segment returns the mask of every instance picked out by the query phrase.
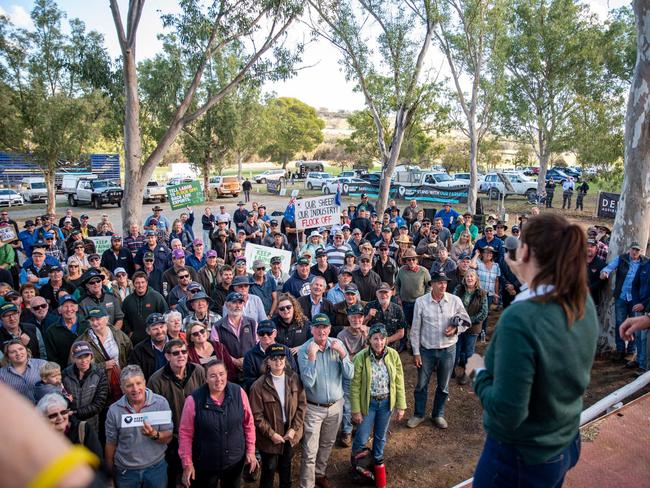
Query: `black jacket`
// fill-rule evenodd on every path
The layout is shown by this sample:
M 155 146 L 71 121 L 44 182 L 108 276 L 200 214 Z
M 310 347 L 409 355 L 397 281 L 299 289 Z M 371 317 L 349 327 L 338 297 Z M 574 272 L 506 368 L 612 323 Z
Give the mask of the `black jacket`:
M 72 395 L 73 399 L 70 406 L 79 420 L 86 420 L 93 428 L 97 433 L 99 424 L 99 415 L 104 409 L 108 407 L 107 403 L 109 391 L 107 376 L 103 368 L 98 367 L 95 363 L 91 363 L 90 368 L 82 380 L 79 379 L 79 375 L 77 367 L 73 364 L 64 369 L 62 375 L 62 382 L 68 393 Z
M 311 295 L 306 295 L 298 298 L 298 302 L 302 309 L 303 313 L 307 319 L 312 320 L 312 308 Z M 332 321 L 334 316 L 334 305 L 330 301 L 323 297 L 321 299 L 321 304 L 320 313 L 325 313 Z
M 243 370 L 243 379 L 242 386 L 247 393 L 254 382 L 265 373 L 264 362 L 265 358 L 265 354 L 258 343 L 244 355 Z M 287 358 L 286 363 L 294 372 L 298 372 L 296 362 L 288 347 L 282 344 L 285 348 L 285 353 Z
M 168 307 L 166 302 L 162 295 L 156 291 L 149 288 L 145 294 L 141 296 L 134 292 L 127 296 L 122 305 L 122 309 L 124 313 L 123 331 L 127 334 L 131 335 L 132 343 L 137 344 L 147 336 L 145 329 L 146 318 L 152 313 L 164 313 L 168 311 Z
M 150 376 L 159 369 L 156 364 L 156 357 L 151 339 L 147 337 L 137 344 L 132 350 L 128 362 L 130 364 L 136 364 L 140 366 L 145 376 L 145 380 L 149 381 Z M 164 366 L 166 362 L 161 367 Z
M 132 276 L 135 270 L 134 260 L 131 252 L 124 248 L 121 248 L 116 257 L 112 248 L 104 251 L 101 258 L 101 266 L 107 269 L 113 274 L 116 268 L 121 267 L 125 269 L 129 277 Z

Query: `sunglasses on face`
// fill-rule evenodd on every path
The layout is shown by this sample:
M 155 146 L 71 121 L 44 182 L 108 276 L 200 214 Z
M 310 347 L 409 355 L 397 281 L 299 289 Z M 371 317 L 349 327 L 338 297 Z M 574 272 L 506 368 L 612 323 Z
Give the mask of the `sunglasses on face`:
M 34 310 L 39 310 L 47 308 L 49 306 L 46 304 L 42 304 L 40 305 L 32 306 L 31 309 Z
M 103 283 L 100 281 L 102 280 L 92 280 L 87 283 L 90 285 L 95 285 Z
M 182 349 L 178 350 L 172 351 L 168 354 L 170 354 L 175 357 L 176 357 L 182 354 L 182 355 L 186 355 L 188 354 L 188 350 L 186 349 Z
M 178 275 L 178 278 L 182 280 L 183 279 L 187 279 L 191 276 L 187 275 Z
M 410 262 L 417 261 L 417 259 L 415 258 L 409 258 L 405 259 L 406 262 Z
M 286 357 L 284 356 L 273 356 L 269 358 L 272 361 L 282 361 L 286 359 Z
M 284 306 L 278 307 L 278 310 L 284 312 L 284 311 L 288 311 L 294 308 L 293 307 L 292 305 L 286 305 Z
M 68 268 L 79 268 L 79 265 L 74 264 L 70 264 L 69 266 L 68 264 Z
M 48 419 L 53 420 L 57 418 L 59 416 L 64 417 L 69 414 L 69 409 L 66 409 L 59 412 L 57 412 L 47 415 Z
M 267 336 L 271 336 L 272 334 L 272 332 L 269 332 L 265 331 L 263 332 L 258 332 L 258 335 L 261 337 Z
M 192 333 L 191 334 L 192 337 L 198 337 L 206 333 L 205 329 L 201 329 L 201 330 L 196 331 Z
M 256 268 L 256 270 L 265 270 L 265 267 L 258 267 L 260 268 Z
M 94 257 L 92 258 L 89 259 L 90 262 L 99 261 L 99 258 Z

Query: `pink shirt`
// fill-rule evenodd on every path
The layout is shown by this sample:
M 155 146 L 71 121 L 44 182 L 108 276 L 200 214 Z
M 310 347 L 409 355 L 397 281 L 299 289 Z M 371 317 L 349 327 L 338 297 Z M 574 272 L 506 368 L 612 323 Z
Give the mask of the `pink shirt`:
M 193 464 L 192 457 L 192 443 L 194 434 L 195 408 L 195 402 L 191 395 L 186 398 L 181 417 L 179 429 L 179 456 L 182 462 L 183 468 Z M 256 441 L 254 421 L 248 398 L 244 390 L 240 388 L 242 402 L 244 410 L 243 427 L 247 454 L 254 454 Z M 219 406 L 223 400 L 219 401 L 211 397 Z

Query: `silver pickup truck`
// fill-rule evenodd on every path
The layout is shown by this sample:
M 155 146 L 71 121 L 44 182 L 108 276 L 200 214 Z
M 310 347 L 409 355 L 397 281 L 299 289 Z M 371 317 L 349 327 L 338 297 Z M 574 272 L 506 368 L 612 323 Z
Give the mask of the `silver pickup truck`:
M 94 209 L 99 209 L 106 204 L 115 204 L 120 208 L 123 195 L 123 189 L 110 180 L 80 178 L 74 191 L 75 192 L 67 191 L 67 197 L 70 205 L 75 207 L 79 205 L 93 205 Z

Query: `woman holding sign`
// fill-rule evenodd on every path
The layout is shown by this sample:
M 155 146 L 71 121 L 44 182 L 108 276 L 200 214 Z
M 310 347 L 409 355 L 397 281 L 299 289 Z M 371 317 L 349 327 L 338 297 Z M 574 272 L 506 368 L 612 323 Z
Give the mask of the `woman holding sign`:
M 527 287 L 500 316 L 484 360 L 474 354 L 468 361 L 467 368 L 474 380 L 474 389 L 484 409 L 483 423 L 488 435 L 474 477 L 473 486 L 477 488 L 526 486 L 535 487 L 561 487 L 566 474 L 578 461 L 580 450 L 579 426 L 583 395 L 589 383 L 599 330 L 596 310 L 587 287 L 586 241 L 583 229 L 562 217 L 551 213 L 531 217 L 524 228 L 516 249 L 509 251 L 505 261 L 513 272 Z

